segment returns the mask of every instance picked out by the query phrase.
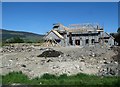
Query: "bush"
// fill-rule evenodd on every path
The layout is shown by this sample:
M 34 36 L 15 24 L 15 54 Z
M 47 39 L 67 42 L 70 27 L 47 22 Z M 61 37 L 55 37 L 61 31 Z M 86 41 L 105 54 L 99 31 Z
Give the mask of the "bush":
M 46 75 L 45 73 L 42 77 L 41 75 L 41 79 L 54 79 L 58 78 L 54 75 L 46 73 Z
M 64 79 L 68 77 L 67 74 L 63 74 L 59 76 L 59 79 Z
M 117 33 L 111 33 L 111 34 L 115 39 L 115 40 L 118 44 L 120 47 L 120 28 L 118 28 Z

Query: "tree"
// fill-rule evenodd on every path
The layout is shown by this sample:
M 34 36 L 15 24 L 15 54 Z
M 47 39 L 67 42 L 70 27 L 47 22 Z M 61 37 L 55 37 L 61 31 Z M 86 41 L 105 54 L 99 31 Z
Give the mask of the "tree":
M 117 31 L 117 33 L 113 33 L 109 34 L 112 35 L 115 39 L 115 40 L 118 44 L 120 47 L 120 26 Z
M 24 40 L 17 36 L 18 37 L 16 37 L 11 38 L 5 41 L 8 43 L 23 43 L 24 41 Z
M 120 26 L 117 31 L 120 35 Z
M 120 45 L 120 26 L 117 31 L 118 32 L 115 39 L 118 43 L 119 47 Z

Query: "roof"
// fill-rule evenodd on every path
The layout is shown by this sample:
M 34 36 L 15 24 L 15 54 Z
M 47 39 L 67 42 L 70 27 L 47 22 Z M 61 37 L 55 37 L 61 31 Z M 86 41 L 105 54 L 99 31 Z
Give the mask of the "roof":
M 114 37 L 106 32 L 105 32 L 107 35 L 113 39 L 116 39 Z
M 52 31 L 58 38 L 63 39 L 65 38 L 59 33 L 55 30 L 51 30 L 50 33 L 49 31 L 45 37 L 48 36 Z
M 83 30 L 83 28 L 71 29 L 64 26 L 63 25 L 64 30 L 65 30 L 69 32 L 83 32 L 96 31 L 102 31 L 103 33 L 103 30 L 98 29 L 94 30 L 96 29 L 90 29 L 84 28 Z

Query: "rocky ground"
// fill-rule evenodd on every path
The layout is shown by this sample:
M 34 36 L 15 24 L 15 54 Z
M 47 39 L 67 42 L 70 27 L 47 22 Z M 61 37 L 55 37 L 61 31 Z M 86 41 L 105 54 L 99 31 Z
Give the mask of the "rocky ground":
M 28 44 L 15 44 L 13 45 L 5 46 L 1 48 L 0 49 L 0 59 L 2 62 L 0 66 L 1 74 L 3 74 L 3 75 L 13 71 L 21 71 L 26 74 L 31 78 L 45 74 L 43 73 L 48 73 L 58 75 L 65 73 L 69 75 L 73 74 L 82 73 L 93 74 L 106 76 L 109 75 L 118 75 L 119 67 L 119 61 L 118 63 L 119 56 L 118 47 L 114 47 L 112 48 L 99 46 L 81 47 L 76 47 L 78 46 L 72 47 L 46 47 L 36 46 Z

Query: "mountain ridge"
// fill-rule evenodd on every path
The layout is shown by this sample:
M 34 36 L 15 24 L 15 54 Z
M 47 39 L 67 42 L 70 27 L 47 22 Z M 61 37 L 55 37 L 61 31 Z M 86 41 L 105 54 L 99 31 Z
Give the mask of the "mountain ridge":
M 26 42 L 37 42 L 41 40 L 42 40 L 45 35 L 39 34 L 34 33 L 25 31 L 17 31 L 4 29 L 0 29 L 0 33 L 2 36 L 2 42 L 4 42 L 9 39 L 16 37 L 20 37 L 21 38 Z

